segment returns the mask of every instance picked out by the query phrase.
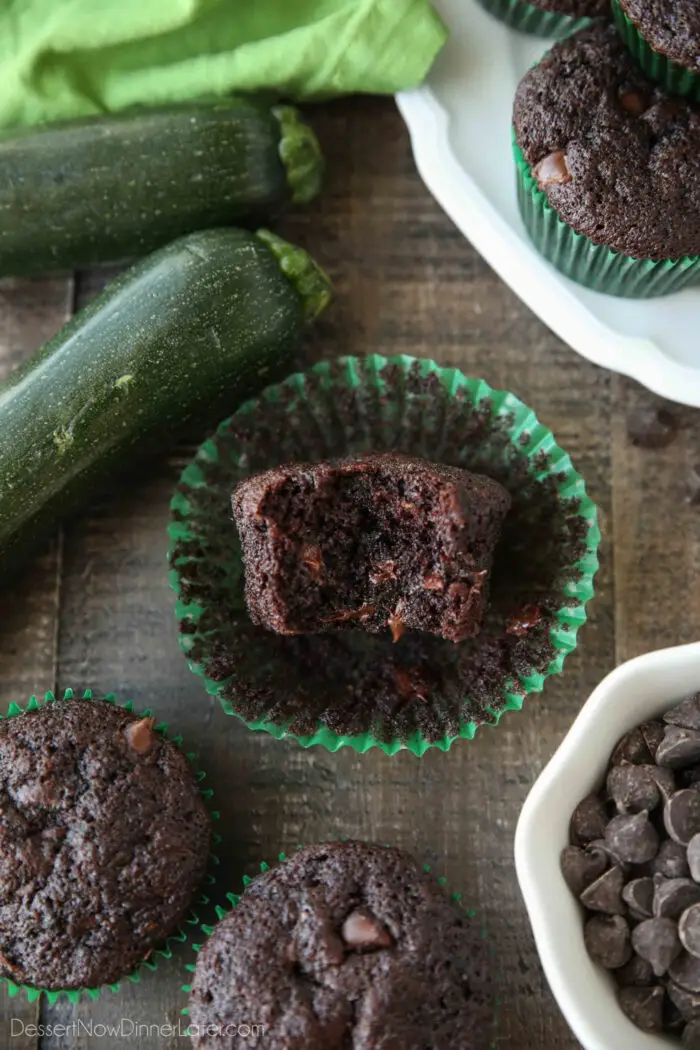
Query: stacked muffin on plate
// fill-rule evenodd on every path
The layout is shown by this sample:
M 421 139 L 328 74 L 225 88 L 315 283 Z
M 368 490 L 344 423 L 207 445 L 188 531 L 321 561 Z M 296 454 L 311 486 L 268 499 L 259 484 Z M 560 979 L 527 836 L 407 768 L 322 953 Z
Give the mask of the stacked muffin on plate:
M 554 46 L 522 79 L 516 91 L 513 114 L 513 138 L 520 212 L 537 249 L 562 273 L 585 286 L 613 295 L 639 298 L 668 294 L 700 280 L 700 15 L 687 0 L 660 0 L 652 5 L 633 0 L 613 0 L 614 23 L 598 18 Z

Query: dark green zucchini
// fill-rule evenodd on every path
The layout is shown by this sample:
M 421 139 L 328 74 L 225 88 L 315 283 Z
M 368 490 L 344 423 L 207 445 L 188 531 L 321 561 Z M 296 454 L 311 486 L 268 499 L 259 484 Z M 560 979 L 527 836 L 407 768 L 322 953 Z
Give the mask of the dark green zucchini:
M 212 422 L 234 410 L 242 399 L 291 368 L 306 326 L 330 301 L 330 283 L 307 253 L 262 230 L 255 234 L 233 228 L 192 233 L 153 254 L 118 278 L 0 386 L 0 578 L 8 574 L 59 521 L 76 510 L 116 474 L 166 444 L 194 418 Z
M 231 98 L 219 103 L 201 103 L 92 118 L 12 132 L 0 140 L 0 275 L 30 275 L 53 270 L 67 270 L 143 255 L 185 233 L 226 225 L 264 226 L 290 203 L 310 201 L 320 189 L 323 161 L 316 138 L 292 106 L 272 107 L 246 99 Z

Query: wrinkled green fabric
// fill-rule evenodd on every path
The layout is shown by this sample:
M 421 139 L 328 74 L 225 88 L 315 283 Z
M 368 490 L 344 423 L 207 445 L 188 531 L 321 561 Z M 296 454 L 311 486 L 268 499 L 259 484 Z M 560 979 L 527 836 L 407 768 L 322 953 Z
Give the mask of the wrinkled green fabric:
M 427 0 L 0 0 L 0 126 L 35 123 L 121 109 L 134 105 L 153 105 L 239 91 L 268 89 L 298 100 L 325 98 L 352 92 L 392 93 L 421 82 L 445 38 L 445 30 Z

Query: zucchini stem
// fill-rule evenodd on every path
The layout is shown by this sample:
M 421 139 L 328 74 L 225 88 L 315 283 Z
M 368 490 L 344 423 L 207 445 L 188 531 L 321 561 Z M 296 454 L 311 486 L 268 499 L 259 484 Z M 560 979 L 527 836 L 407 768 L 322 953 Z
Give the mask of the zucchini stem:
M 311 127 L 302 121 L 298 110 L 291 106 L 276 106 L 272 111 L 280 125 L 280 133 L 279 154 L 286 171 L 292 202 L 296 204 L 307 204 L 320 193 L 325 165 L 324 158 L 317 138 Z
M 295 288 L 302 301 L 306 323 L 312 323 L 326 307 L 333 297 L 333 288 L 329 277 L 305 250 L 289 243 L 270 231 L 263 229 L 256 231 L 256 236 L 274 255 L 282 272 Z

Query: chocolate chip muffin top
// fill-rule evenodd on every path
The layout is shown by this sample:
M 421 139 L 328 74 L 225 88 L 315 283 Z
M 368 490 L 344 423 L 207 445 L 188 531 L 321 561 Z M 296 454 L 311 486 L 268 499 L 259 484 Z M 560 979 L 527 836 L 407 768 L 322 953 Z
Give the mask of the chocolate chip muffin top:
M 673 61 L 700 75 L 700 6 L 693 0 L 620 0 L 621 8 L 651 47 Z
M 572 228 L 597 243 L 636 258 L 671 259 L 700 255 L 700 109 L 687 101 L 669 97 L 639 71 L 610 24 L 598 23 L 556 44 L 542 61 L 526 74 L 516 92 L 513 117 L 516 140 L 551 205 Z
M 103 700 L 58 701 L 0 722 L 0 974 L 16 982 L 49 989 L 91 987 L 114 982 L 134 969 L 180 923 L 205 872 L 210 844 L 210 820 L 187 760 L 177 747 L 153 731 L 153 723 Z
M 543 10 L 577 18 L 606 16 L 610 16 L 610 0 L 527 0 L 534 6 Z
M 355 842 L 312 845 L 252 882 L 237 906 L 220 922 L 198 956 L 189 1007 L 191 1032 L 196 1050 L 241 1050 L 250 1045 L 250 1027 L 257 1025 L 261 1044 L 280 1050 L 340 1050 L 486 1050 L 490 1042 L 493 1006 L 484 967 L 485 947 L 473 924 L 408 854 L 396 849 Z M 217 1028 L 216 1037 L 208 1032 L 209 1024 Z

